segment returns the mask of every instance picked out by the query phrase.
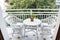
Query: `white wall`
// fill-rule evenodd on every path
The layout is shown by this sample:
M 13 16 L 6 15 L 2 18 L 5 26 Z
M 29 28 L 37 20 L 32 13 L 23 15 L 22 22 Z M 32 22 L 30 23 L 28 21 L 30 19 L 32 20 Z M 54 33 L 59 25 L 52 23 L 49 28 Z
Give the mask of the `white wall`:
M 9 14 L 5 12 L 6 9 L 5 4 L 5 0 L 0 0 L 0 7 L 2 8 L 3 12 L 4 12 L 6 13 L 2 13 L 3 17 L 7 16 Z
M 6 0 L 0 0 L 0 28 L 2 32 L 4 39 L 5 40 L 9 40 L 8 34 L 7 34 L 5 22 L 3 18 L 3 14 L 5 13 L 5 8 L 4 1 Z
M 56 0 L 56 5 L 60 5 L 60 0 Z

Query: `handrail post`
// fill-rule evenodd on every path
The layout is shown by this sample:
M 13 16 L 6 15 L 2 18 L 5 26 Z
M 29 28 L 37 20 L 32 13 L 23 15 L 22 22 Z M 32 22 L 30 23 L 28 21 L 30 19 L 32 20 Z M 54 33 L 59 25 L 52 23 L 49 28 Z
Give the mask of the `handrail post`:
M 60 25 L 60 8 L 59 10 L 58 19 Z
M 32 16 L 32 9 L 30 9 L 31 14 Z

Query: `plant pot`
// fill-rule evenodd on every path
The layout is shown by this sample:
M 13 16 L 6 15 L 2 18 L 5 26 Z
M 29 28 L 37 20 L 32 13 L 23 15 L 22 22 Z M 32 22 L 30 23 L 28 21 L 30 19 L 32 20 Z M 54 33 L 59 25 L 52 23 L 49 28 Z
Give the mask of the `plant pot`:
M 32 23 L 34 20 L 34 18 L 30 18 L 31 20 Z

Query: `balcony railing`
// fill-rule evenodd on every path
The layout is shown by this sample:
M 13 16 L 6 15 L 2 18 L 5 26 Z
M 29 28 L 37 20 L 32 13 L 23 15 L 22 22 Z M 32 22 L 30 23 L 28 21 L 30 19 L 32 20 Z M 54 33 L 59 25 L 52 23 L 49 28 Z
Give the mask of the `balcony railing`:
M 38 15 L 41 17 L 41 18 L 45 18 L 50 15 L 51 16 L 57 15 L 55 16 L 57 16 L 59 12 L 59 10 L 57 9 L 7 9 L 7 13 L 10 15 L 14 15 L 19 17 L 20 18 L 24 19 L 24 15 L 27 15 L 26 18 L 28 18 L 28 15 L 32 15 L 32 14 L 37 15 L 36 17 L 39 18 Z M 23 18 L 20 16 L 21 14 L 23 17 Z

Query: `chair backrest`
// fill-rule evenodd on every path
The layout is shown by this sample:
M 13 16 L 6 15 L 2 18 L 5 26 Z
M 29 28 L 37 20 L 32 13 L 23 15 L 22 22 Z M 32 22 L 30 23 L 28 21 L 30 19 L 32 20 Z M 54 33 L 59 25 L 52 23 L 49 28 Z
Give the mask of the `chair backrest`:
M 52 23 L 57 22 L 57 17 L 55 16 L 51 16 L 53 17 L 49 17 L 47 18 L 42 20 L 43 23 L 54 24 Z
M 23 21 L 23 20 L 18 18 L 18 17 L 12 15 L 11 17 L 11 15 L 5 18 L 5 19 L 8 24 L 14 24 L 18 22 L 22 23 Z

